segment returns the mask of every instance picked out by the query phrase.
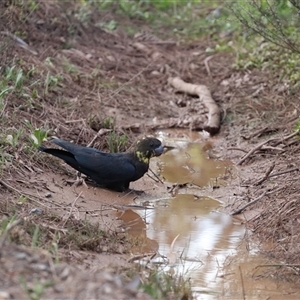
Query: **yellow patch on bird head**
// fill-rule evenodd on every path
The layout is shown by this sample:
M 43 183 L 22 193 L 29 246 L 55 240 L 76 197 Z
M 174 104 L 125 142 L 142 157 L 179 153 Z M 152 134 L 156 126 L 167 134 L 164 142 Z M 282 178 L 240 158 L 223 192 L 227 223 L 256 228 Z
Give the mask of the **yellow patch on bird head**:
M 139 161 L 145 163 L 145 164 L 149 164 L 150 159 L 151 155 L 150 154 L 150 158 L 149 155 L 148 151 L 145 153 L 140 151 L 136 151 L 136 155 Z

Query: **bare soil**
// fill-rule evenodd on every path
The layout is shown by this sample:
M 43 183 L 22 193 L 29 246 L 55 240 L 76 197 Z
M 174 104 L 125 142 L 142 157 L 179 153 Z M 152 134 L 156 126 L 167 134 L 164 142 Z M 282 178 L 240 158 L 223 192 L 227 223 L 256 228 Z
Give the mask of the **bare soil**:
M 243 209 L 239 216 L 261 241 L 268 241 L 269 248 L 265 249 L 262 242 L 262 250 L 276 261 L 284 262 L 290 267 L 273 270 L 281 279 L 299 281 L 300 223 L 299 177 L 298 160 L 300 151 L 298 135 L 292 135 L 299 112 L 298 96 L 291 94 L 287 85 L 280 82 L 276 75 L 257 70 L 235 71 L 232 67 L 235 58 L 229 53 L 216 53 L 209 59 L 205 49 L 215 42 L 206 38 L 182 44 L 178 41 L 167 39 L 163 32 L 151 33 L 151 26 L 107 11 L 93 11 L 87 24 L 78 19 L 68 3 L 62 4 L 52 1 L 41 1 L 38 10 L 31 11 L 2 0 L 0 4 L 1 17 L 0 26 L 1 65 L 5 68 L 15 65 L 23 70 L 24 80 L 22 90 L 7 92 L 1 112 L 1 154 L 5 161 L 2 165 L 0 186 L 1 194 L 0 220 L 5 223 L 13 213 L 19 223 L 14 223 L 7 236 L 3 233 L 0 241 L 1 259 L 1 299 L 20 299 L 26 290 L 28 295 L 36 292 L 38 281 L 44 288 L 42 299 L 74 298 L 83 299 L 99 298 L 104 299 L 149 299 L 147 295 L 139 292 L 129 275 L 131 266 L 127 261 L 132 245 L 122 230 L 122 222 L 112 217 L 122 206 L 132 202 L 137 194 L 124 195 L 100 189 L 92 185 L 76 188 L 66 181 L 74 177 L 74 172 L 55 159 L 47 157 L 31 147 L 29 136 L 32 130 L 24 125 L 27 119 L 34 128 L 49 128 L 49 135 L 87 145 L 94 140 L 93 147 L 109 151 L 109 133 L 100 131 L 109 120 L 114 120 L 114 128 L 118 136 L 127 135 L 127 143 L 118 146 L 119 151 L 127 149 L 140 135 L 154 134 L 156 129 L 176 127 L 201 130 L 207 120 L 205 107 L 195 98 L 177 93 L 167 83 L 169 77 L 178 76 L 187 82 L 206 85 L 223 112 L 221 129 L 218 135 L 223 142 L 218 144 L 218 155 L 235 163 L 239 176 L 229 195 L 228 188 L 221 199 L 227 204 L 224 209 L 231 213 L 261 196 L 256 202 Z M 132 187 L 145 191 L 144 200 L 168 191 L 164 186 L 146 178 Z M 43 248 L 52 250 L 32 249 L 34 231 L 38 226 L 43 237 Z M 118 21 L 118 30 L 111 32 L 96 25 L 113 19 Z M 91 220 L 97 219 L 90 228 L 95 237 L 87 233 L 85 238 L 80 230 L 84 227 L 86 219 Z M 7 142 L 8 135 L 12 135 L 19 129 L 23 130 L 15 146 Z M 29 45 L 24 48 L 8 33 L 17 35 Z M 67 241 L 64 230 L 81 236 Z M 190 118 L 199 115 L 197 129 L 191 125 Z M 141 34 L 134 36 L 123 29 L 129 27 Z M 253 149 L 252 153 L 242 162 L 243 156 Z M 42 215 L 34 213 L 32 209 L 42 210 Z M 61 263 L 53 264 L 57 258 Z M 21 275 L 23 284 L 18 281 Z

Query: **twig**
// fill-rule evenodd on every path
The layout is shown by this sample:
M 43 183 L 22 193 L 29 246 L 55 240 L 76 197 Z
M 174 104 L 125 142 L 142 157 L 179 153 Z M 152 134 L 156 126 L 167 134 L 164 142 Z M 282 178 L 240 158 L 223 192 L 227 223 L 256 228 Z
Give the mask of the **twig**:
M 241 208 L 231 213 L 232 216 L 235 215 L 239 214 L 248 207 L 257 202 L 267 194 L 267 191 L 265 191 L 265 192 L 250 202 L 245 205 Z
M 231 213 L 230 215 L 235 215 L 239 214 L 245 209 L 253 204 L 255 204 L 257 202 L 266 195 L 268 195 L 279 191 L 284 188 L 282 187 L 280 187 L 276 189 L 271 191 L 266 191 L 264 192 L 259 196 L 250 202 L 245 205 L 241 208 Z
M 292 267 L 300 268 L 300 264 L 266 264 L 262 265 L 259 265 L 254 268 L 257 269 L 263 267 L 290 267 L 294 268 Z
M 263 128 L 258 130 L 255 132 L 248 136 L 242 136 L 243 139 L 248 140 L 249 140 L 257 136 L 259 136 L 263 133 L 269 129 L 269 127 L 267 126 Z
M 92 145 L 98 137 L 102 136 L 107 133 L 112 131 L 112 129 L 109 129 L 101 128 L 94 137 L 91 141 L 87 146 L 87 147 L 91 147 Z
M 276 151 L 281 151 L 279 152 L 286 151 L 284 149 L 277 147 L 267 146 L 265 146 L 260 149 L 263 151 L 271 150 Z
M 275 147 L 284 141 L 285 141 L 299 134 L 299 133 L 298 129 L 297 131 L 283 138 L 278 141 L 278 138 L 271 138 L 261 143 L 247 153 L 237 164 L 238 165 L 240 165 L 249 157 L 256 151 L 260 149 L 266 144 L 270 142 L 277 141 L 274 145 L 273 147 Z M 282 149 L 279 150 L 282 151 Z M 280 149 L 275 149 L 278 150 Z
M 242 290 L 243 300 L 246 300 L 245 290 L 243 277 L 241 269 L 241 266 L 239 266 L 239 270 L 241 281 Z
M 146 257 L 149 257 L 149 259 L 147 260 L 151 261 L 157 254 L 157 252 L 153 252 L 155 253 L 149 253 L 138 255 L 133 256 L 133 257 L 128 259 L 127 262 L 130 263 L 131 263 L 137 260 L 140 260 Z
M 159 182 L 163 184 L 164 184 L 162 180 L 150 169 L 152 168 L 149 168 L 149 170 L 154 176 L 157 180 L 157 181 L 153 178 L 147 173 L 148 176 L 153 180 L 157 182 Z
M 290 169 L 283 171 L 271 174 L 269 177 L 273 177 L 281 175 L 292 172 L 297 171 L 299 171 L 299 168 L 293 168 L 291 169 Z
M 72 213 L 74 208 L 77 201 L 81 196 L 82 194 L 82 190 L 78 195 L 73 201 L 71 207 L 71 208 L 67 217 L 63 224 L 63 226 L 64 228 L 66 224 L 70 217 Z
M 122 209 L 127 208 L 137 210 L 141 210 L 154 209 L 154 207 L 145 206 L 141 205 L 129 205 L 131 204 L 125 205 L 125 204 L 123 205 L 113 205 L 112 207 L 116 209 Z
M 261 184 L 265 181 L 270 177 L 270 174 L 273 170 L 275 166 L 275 162 L 274 161 L 267 171 L 263 177 L 264 178 L 262 178 L 255 183 L 254 182 L 254 186 L 257 186 Z
M 245 153 L 249 152 L 245 150 L 237 147 L 231 147 L 227 148 L 227 150 L 232 150 L 241 151 Z
M 274 145 L 275 147 L 284 141 L 285 141 L 295 136 L 299 135 L 299 130 L 296 130 L 295 132 L 281 139 Z
M 272 138 L 270 139 L 265 141 L 259 144 L 247 153 L 237 164 L 238 165 L 240 165 L 249 157 L 255 152 L 261 148 L 261 147 L 270 142 L 273 141 L 278 140 L 274 138 Z
M 210 78 L 211 77 L 212 77 L 209 65 L 209 61 L 213 58 L 213 54 L 212 56 L 208 56 L 208 57 L 204 59 L 204 64 L 207 72 Z

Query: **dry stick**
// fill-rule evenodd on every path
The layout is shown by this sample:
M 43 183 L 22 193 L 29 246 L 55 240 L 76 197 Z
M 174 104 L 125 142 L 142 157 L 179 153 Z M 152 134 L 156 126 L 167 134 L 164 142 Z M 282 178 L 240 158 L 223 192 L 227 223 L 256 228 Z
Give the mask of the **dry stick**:
M 265 192 L 250 202 L 245 205 L 241 208 L 231 213 L 232 216 L 235 215 L 239 214 L 248 207 L 257 202 L 267 194 L 267 191 L 265 191 Z
M 209 61 L 213 58 L 213 54 L 212 56 L 207 56 L 209 57 L 205 58 L 204 63 L 206 70 L 210 78 L 211 77 L 212 77 L 209 65 Z
M 227 150 L 232 150 L 241 151 L 245 153 L 249 152 L 245 150 L 237 147 L 231 147 L 227 148 Z
M 210 92 L 208 88 L 204 85 L 198 85 L 187 83 L 178 77 L 173 78 L 169 78 L 168 83 L 172 85 L 176 90 L 193 95 L 198 95 L 201 101 L 205 106 L 208 110 L 208 120 L 204 127 L 204 129 L 210 133 L 215 133 L 219 130 L 220 126 L 220 113 L 221 115 L 220 109 L 212 97 Z
M 247 153 L 237 164 L 238 165 L 240 165 L 249 157 L 255 152 L 258 150 L 264 145 L 272 141 L 278 140 L 276 138 L 272 138 L 259 144 Z
M 151 169 L 150 167 L 149 170 L 154 176 L 158 181 L 157 181 L 153 178 L 147 173 L 148 177 L 149 177 L 156 182 L 160 182 L 160 183 L 164 184 L 162 180 L 158 177 L 159 176 L 155 174 Z
M 298 135 L 299 134 L 299 130 L 296 130 L 295 132 L 281 139 L 274 145 L 275 147 L 284 141 L 285 141 L 293 137 Z
M 276 173 L 274 173 L 269 176 L 270 178 L 273 177 L 281 175 L 292 172 L 297 171 L 299 171 L 299 168 L 294 168 L 290 169 Z
M 241 266 L 239 266 L 239 271 L 241 279 L 242 290 L 243 296 L 243 300 L 246 300 L 245 290 L 243 277 L 241 269 Z
M 295 268 L 293 267 L 299 268 L 300 266 L 300 264 L 267 264 L 263 265 L 259 265 L 254 268 L 257 269 L 263 267 L 290 267 Z
M 67 217 L 65 221 L 64 222 L 62 227 L 64 227 L 69 219 L 73 211 L 75 205 L 77 201 L 81 196 L 82 194 L 82 190 L 78 195 L 73 201 L 71 207 L 71 208 Z
M 270 128 L 267 126 L 263 128 L 258 130 L 250 135 L 248 136 L 242 136 L 245 140 L 249 140 L 257 136 L 258 136 L 263 133 L 268 129 Z
M 279 191 L 284 188 L 283 187 L 279 187 L 281 188 L 278 188 L 272 191 L 266 191 L 264 192 L 259 196 L 250 202 L 245 205 L 241 208 L 231 213 L 230 215 L 235 215 L 239 214 L 245 209 L 253 204 L 255 204 L 257 202 L 266 195 L 268 195 Z
M 157 254 L 157 252 L 153 252 L 155 253 L 149 253 L 138 255 L 133 256 L 133 257 L 128 259 L 127 262 L 130 263 L 131 263 L 137 260 L 140 260 L 146 257 L 149 257 L 149 260 L 153 259 Z
M 91 146 L 95 141 L 97 138 L 102 136 L 107 133 L 112 131 L 112 129 L 109 129 L 101 128 L 94 137 L 91 141 L 87 146 L 87 147 L 91 147 Z
M 285 141 L 299 134 L 299 130 L 297 130 L 297 131 L 281 139 L 275 138 L 271 138 L 268 140 L 261 143 L 251 150 L 239 161 L 237 165 L 241 165 L 244 161 L 256 151 L 258 150 L 264 145 L 270 142 L 278 140 L 277 141 L 277 143 L 275 143 L 275 147 L 284 141 Z
M 263 177 L 264 178 L 262 178 L 255 183 L 254 182 L 254 186 L 257 186 L 261 184 L 265 181 L 270 177 L 270 174 L 273 170 L 275 166 L 275 162 L 274 161 L 267 171 Z

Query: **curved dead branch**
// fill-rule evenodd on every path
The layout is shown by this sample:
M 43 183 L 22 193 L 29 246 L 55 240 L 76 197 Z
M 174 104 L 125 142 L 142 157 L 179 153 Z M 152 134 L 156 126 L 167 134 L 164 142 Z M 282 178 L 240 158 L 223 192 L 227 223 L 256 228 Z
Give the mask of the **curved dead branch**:
M 198 95 L 200 99 L 205 106 L 208 110 L 207 116 L 208 120 L 204 126 L 204 130 L 205 130 L 211 134 L 214 134 L 218 132 L 220 128 L 220 108 L 213 99 L 209 90 L 206 85 L 198 85 L 185 82 L 178 77 L 168 78 L 168 83 L 172 85 L 176 89 L 181 92 L 183 92 L 192 95 Z

